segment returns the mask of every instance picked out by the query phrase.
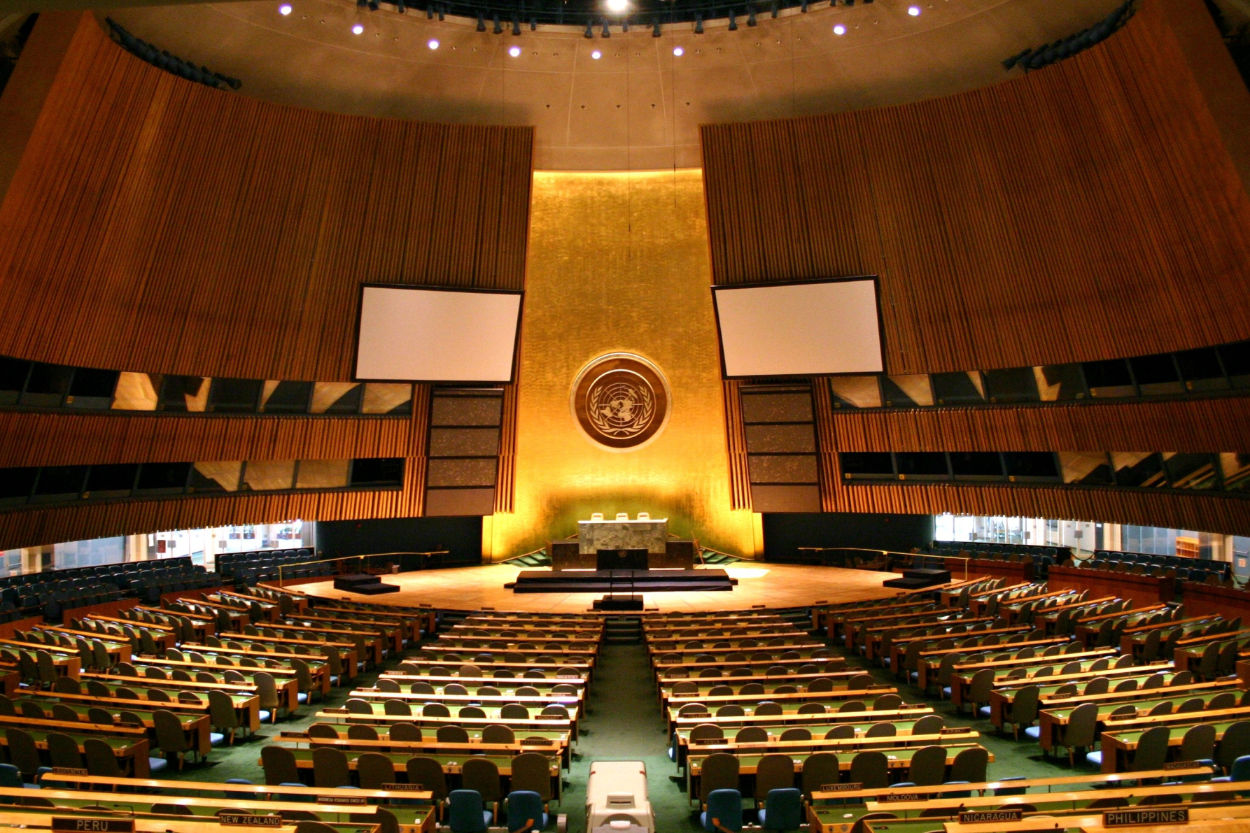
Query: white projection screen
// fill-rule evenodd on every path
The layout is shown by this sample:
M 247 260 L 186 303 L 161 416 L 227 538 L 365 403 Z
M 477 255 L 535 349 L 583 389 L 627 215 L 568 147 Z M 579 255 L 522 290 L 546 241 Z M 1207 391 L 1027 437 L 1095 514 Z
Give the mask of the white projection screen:
M 801 376 L 884 372 L 884 368 L 876 278 L 860 278 L 762 285 L 713 287 L 713 296 L 721 342 L 724 373 L 727 378 L 770 376 Z
M 364 381 L 474 382 L 502 383 L 511 381 L 519 325 L 522 296 L 520 292 L 469 291 L 393 286 L 362 285 L 356 361 L 356 379 Z

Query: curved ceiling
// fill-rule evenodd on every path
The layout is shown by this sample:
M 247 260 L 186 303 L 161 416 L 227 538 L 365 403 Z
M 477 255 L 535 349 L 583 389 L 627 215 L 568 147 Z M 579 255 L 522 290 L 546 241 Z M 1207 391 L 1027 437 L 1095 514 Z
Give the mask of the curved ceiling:
M 783 10 L 776 20 L 761 12 L 753 28 L 740 15 L 736 32 L 724 20 L 706 22 L 698 35 L 691 24 L 668 24 L 657 38 L 648 27 L 596 29 L 592 38 L 576 27 L 543 26 L 514 35 L 506 24 L 501 35 L 476 30 L 476 20 L 448 16 L 443 22 L 414 11 L 400 15 L 390 5 L 373 12 L 348 0 L 290 0 L 292 13 L 280 15 L 279 0 L 253 2 L 137 7 L 110 11 L 108 15 L 135 35 L 178 56 L 243 81 L 241 93 L 293 106 L 423 121 L 532 125 L 535 129 L 535 168 L 554 170 L 667 169 L 699 165 L 699 124 L 798 116 L 896 104 L 1002 82 L 1014 76 L 1002 66 L 1003 58 L 1087 28 L 1120 4 L 1116 0 L 914 0 L 921 14 L 908 14 L 908 0 L 883 0 L 848 7 L 812 3 L 807 14 Z M 363 34 L 351 34 L 353 23 L 363 24 Z

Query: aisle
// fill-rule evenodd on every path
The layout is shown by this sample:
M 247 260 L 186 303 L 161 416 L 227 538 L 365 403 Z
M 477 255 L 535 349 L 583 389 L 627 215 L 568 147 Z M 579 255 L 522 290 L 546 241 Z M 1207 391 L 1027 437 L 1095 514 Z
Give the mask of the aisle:
M 678 771 L 667 755 L 667 743 L 645 648 L 642 644 L 603 644 L 589 696 L 590 711 L 582 723 L 582 733 L 576 749 L 581 758 L 573 761 L 570 787 L 566 788 L 558 811 L 568 814 L 569 833 L 582 833 L 585 829 L 585 788 L 591 762 L 595 760 L 640 760 L 645 763 L 648 775 L 648 787 L 658 831 L 693 831 L 699 829 L 681 783 L 671 779 Z

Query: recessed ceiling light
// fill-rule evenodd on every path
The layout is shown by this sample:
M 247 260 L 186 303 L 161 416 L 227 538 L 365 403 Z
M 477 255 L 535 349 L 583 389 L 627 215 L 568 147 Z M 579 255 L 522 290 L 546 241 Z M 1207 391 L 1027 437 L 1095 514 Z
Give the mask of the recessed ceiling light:
M 520 46 L 516 45 L 513 45 L 509 48 L 508 53 L 511 57 L 515 58 L 520 56 L 522 51 Z
M 355 23 L 351 28 L 352 33 L 356 35 L 361 35 L 364 31 L 364 26 L 360 23 Z
M 283 16 L 287 16 L 291 14 L 293 10 L 292 5 L 288 3 L 284 3 L 279 6 L 279 13 Z
M 907 12 L 909 15 L 915 17 L 920 15 L 922 10 L 919 6 L 912 5 L 908 7 Z
M 594 60 L 599 60 L 602 55 L 601 50 L 596 49 L 591 52 L 591 58 Z
M 427 43 L 427 47 L 431 50 L 437 50 L 440 45 L 440 41 L 432 37 Z
M 838 23 L 833 26 L 833 33 L 838 36 L 843 36 L 846 32 L 846 27 L 842 24 Z
M 609 12 L 620 14 L 628 10 L 629 6 L 628 0 L 606 0 L 606 6 Z
M 684 51 L 683 47 L 679 46 L 675 46 L 672 51 L 675 57 L 680 57 L 684 55 Z

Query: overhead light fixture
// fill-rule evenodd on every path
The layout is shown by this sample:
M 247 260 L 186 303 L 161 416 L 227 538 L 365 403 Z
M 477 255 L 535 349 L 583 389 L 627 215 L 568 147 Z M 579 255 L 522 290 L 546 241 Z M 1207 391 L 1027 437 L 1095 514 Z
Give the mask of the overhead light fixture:
M 287 16 L 291 14 L 293 9 L 290 3 L 284 3 L 279 6 L 279 14 L 283 16 Z
M 838 36 L 844 35 L 846 31 L 846 27 L 840 23 L 834 25 L 832 29 L 833 33 Z
M 732 9 L 729 10 L 728 19 L 729 20 L 728 29 L 730 31 L 735 31 L 738 29 L 738 25 L 736 21 L 735 11 Z
M 779 5 L 777 0 L 772 0 L 770 7 L 770 12 L 771 18 L 776 19 L 779 14 Z
M 657 21 L 652 24 L 652 36 L 656 38 L 661 37 L 661 24 Z
M 588 20 L 586 26 L 584 33 L 584 37 L 588 39 L 593 38 L 594 34 L 593 29 L 593 21 Z
M 694 33 L 699 35 L 703 34 L 703 19 L 701 13 L 696 13 L 695 22 Z
M 519 36 L 521 33 L 521 28 L 519 18 L 514 16 L 512 19 L 512 36 Z
M 380 6 L 378 0 L 368 0 L 367 5 L 370 11 L 374 12 L 378 10 Z
M 628 33 L 629 29 L 629 22 L 627 18 L 626 19 L 622 19 L 621 24 L 621 29 L 623 33 Z
M 601 51 L 597 49 L 593 49 L 591 53 L 592 60 L 599 60 L 602 56 Z
M 751 7 L 749 10 L 747 23 L 748 27 L 757 27 L 757 22 L 756 13 L 754 7 Z
M 610 38 L 610 31 L 608 23 L 605 19 L 602 24 L 601 35 L 602 38 Z
M 808 11 L 808 0 L 802 0 L 800 8 L 801 13 L 806 14 Z
M 907 12 L 909 16 L 915 17 L 920 15 L 922 11 L 919 6 L 912 5 L 908 7 Z
M 493 34 L 497 35 L 502 34 L 503 29 L 499 17 L 497 13 L 493 15 Z
M 404 0 L 396 0 L 397 4 L 397 10 L 399 14 L 405 14 L 407 10 L 407 7 Z
M 431 50 L 436 50 L 439 48 L 440 44 L 439 40 L 432 38 L 427 42 L 427 47 Z
M 537 27 L 537 22 L 536 18 L 531 18 L 529 22 L 529 27 L 531 31 L 535 31 Z
M 672 53 L 675 57 L 680 57 L 684 54 L 684 50 L 682 46 L 678 45 L 673 48 Z
M 629 4 L 628 0 L 606 0 L 605 6 L 609 12 L 616 14 L 621 14 L 629 10 Z
M 483 13 L 480 9 L 477 13 L 476 32 L 482 32 L 486 31 L 486 28 Z
M 355 35 L 360 36 L 364 31 L 364 26 L 360 23 L 355 23 L 351 28 L 351 32 Z
M 510 57 L 515 58 L 519 57 L 522 52 L 521 46 L 513 44 L 509 49 L 508 53 Z

